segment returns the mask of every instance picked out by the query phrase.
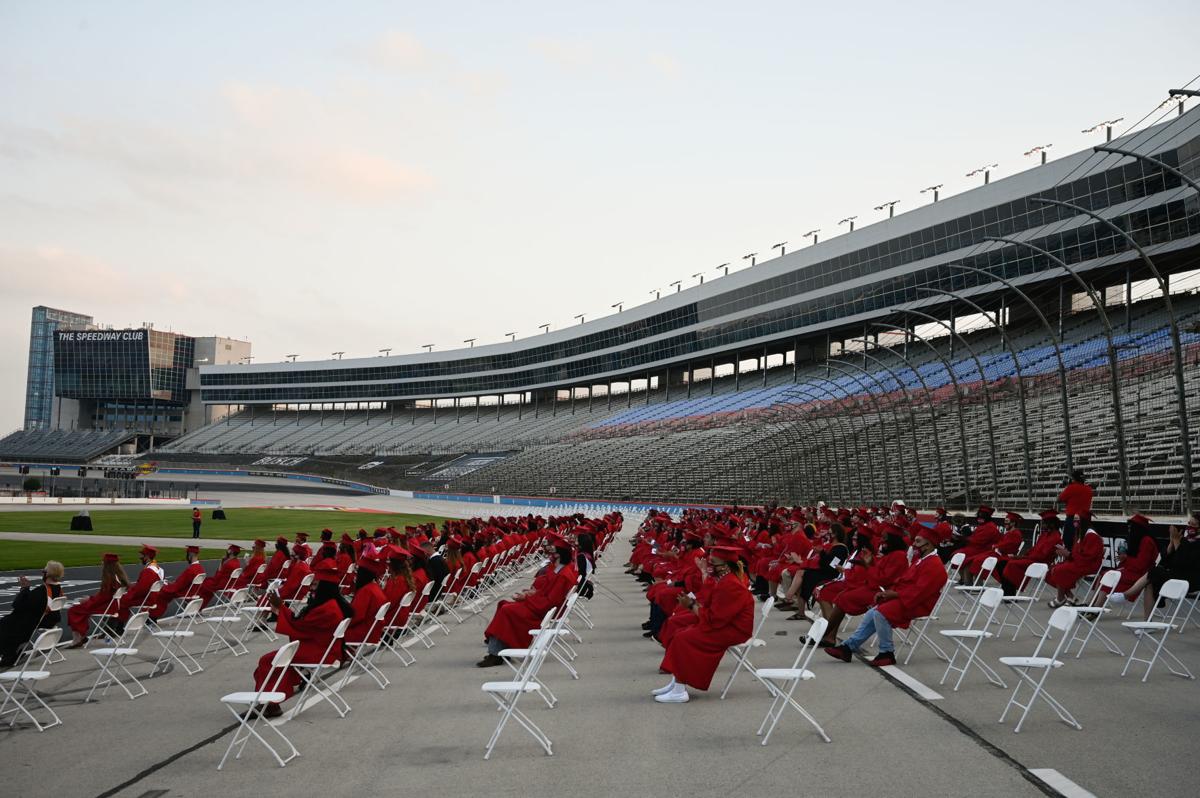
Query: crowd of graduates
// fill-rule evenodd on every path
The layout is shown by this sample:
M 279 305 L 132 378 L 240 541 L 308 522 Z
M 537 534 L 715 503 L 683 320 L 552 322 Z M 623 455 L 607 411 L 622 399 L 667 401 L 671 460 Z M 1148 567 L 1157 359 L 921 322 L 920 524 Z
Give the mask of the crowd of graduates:
M 187 547 L 187 565 L 174 579 L 166 580 L 153 545 L 142 546 L 139 559 L 143 568 L 131 584 L 116 554 L 103 554 L 100 590 L 66 612 L 76 647 L 86 644 L 93 615 L 103 615 L 102 623 L 93 625 L 104 635 L 117 635 L 132 612 L 145 611 L 151 620 L 161 619 L 175 601 L 185 602 L 198 597 L 205 606 L 242 588 L 270 614 L 268 619 L 288 641 L 299 640 L 295 663 L 345 662 L 343 647 L 377 642 L 386 629 L 405 628 L 410 614 L 422 612 L 444 595 L 459 595 L 476 586 L 514 549 L 526 554 L 541 549 L 548 557 L 548 564 L 538 572 L 532 587 L 500 605 L 486 632 L 489 650 L 529 644 L 529 629 L 536 626 L 547 609 L 561 605 L 567 595 L 594 566 L 594 552 L 608 543 L 621 528 L 621 513 L 612 513 L 601 518 L 528 516 L 456 519 L 403 528 L 387 527 L 334 539 L 334 532 L 326 528 L 313 543 L 303 531 L 290 540 L 280 535 L 268 560 L 265 540 L 255 540 L 248 557 L 243 557 L 241 547 L 231 544 L 213 574 L 206 574 L 196 546 Z M 276 689 L 290 698 L 303 683 L 294 668 L 285 673 Z M 255 689 L 263 688 L 275 651 L 262 655 L 255 671 Z M 336 627 L 344 617 L 351 619 L 343 640 L 331 646 Z M 386 602 L 393 609 L 386 625 L 375 624 L 376 614 Z M 38 616 L 42 627 L 59 622 L 55 612 Z M 261 708 L 269 718 L 281 714 L 279 703 Z M 499 665 L 488 658 L 480 666 Z
M 1085 512 L 1068 516 L 1065 537 L 1059 512 L 1053 508 L 1038 514 L 1036 540 L 1027 535 L 1035 520 L 1009 511 L 998 524 L 994 508 L 980 506 L 973 520 L 955 524 L 943 507 L 922 518 L 900 500 L 887 507 L 836 508 L 827 506 L 702 509 L 688 509 L 677 520 L 665 513 L 650 513 L 635 535 L 626 571 L 644 582 L 650 617 L 642 626 L 645 637 L 655 639 L 665 650 L 659 669 L 673 678 L 653 695 L 659 703 L 682 703 L 691 699 L 687 687 L 706 691 L 726 649 L 747 642 L 754 631 L 755 602 L 774 597 L 777 607 L 794 611 L 788 620 L 828 619 L 827 632 L 818 643 L 830 657 L 848 662 L 870 637 L 876 637 L 879 651 L 869 664 L 880 666 L 896 664 L 892 631 L 932 612 L 951 573 L 967 585 L 983 579 L 1012 596 L 1023 587 L 1026 570 L 1035 562 L 1049 566 L 1046 582 L 1058 593 L 1048 605 L 1081 604 L 1080 581 L 1101 572 L 1106 546 Z M 1188 579 L 1192 590 L 1200 589 L 1200 517 L 1192 516 L 1185 528 L 1169 527 L 1169 540 L 1163 551 L 1151 532 L 1151 520 L 1140 513 L 1128 519 L 1125 545 L 1118 547 L 1113 565 L 1121 574 L 1111 600 L 1133 601 L 1143 594 L 1148 616 L 1163 583 L 1170 578 Z M 963 563 L 956 572 L 945 565 L 959 552 Z M 858 617 L 844 638 L 839 637 L 847 617 Z M 982 572 L 989 557 L 995 562 L 989 573 Z

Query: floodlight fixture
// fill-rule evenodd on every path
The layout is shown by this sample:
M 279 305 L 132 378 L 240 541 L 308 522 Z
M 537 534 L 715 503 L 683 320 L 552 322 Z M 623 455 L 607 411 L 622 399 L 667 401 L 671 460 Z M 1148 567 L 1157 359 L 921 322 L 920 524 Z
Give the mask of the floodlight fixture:
M 723 263 L 716 268 L 719 269 L 723 269 L 724 272 L 724 276 L 728 276 L 729 268 L 731 264 L 729 263 Z
M 617 311 L 619 313 L 623 311 L 623 302 L 613 303 L 610 307 L 615 308 Z
M 292 363 L 296 362 L 296 360 L 298 356 L 298 354 L 287 354 L 289 355 L 285 355 L 285 357 L 290 358 Z
M 432 344 L 426 344 L 422 345 L 422 349 L 423 347 L 427 352 L 431 352 L 433 347 L 434 347 L 434 344 L 430 343 Z
M 817 244 L 819 239 L 818 235 L 821 229 L 815 229 L 804 233 L 802 237 L 808 238 L 811 237 L 813 245 Z
M 741 258 L 744 260 L 750 260 L 752 267 L 756 265 L 756 258 L 758 253 L 754 252 L 755 253 L 748 253 Z
M 550 330 L 550 326 L 551 327 L 550 323 L 546 323 L 538 326 L 540 330 L 541 328 L 547 335 Z
M 1040 153 L 1040 164 L 1043 165 L 1047 162 L 1047 150 L 1054 145 L 1048 143 L 1048 144 L 1034 146 L 1029 150 L 1022 154 L 1027 157 Z
M 393 348 L 382 348 L 378 350 L 381 355 L 385 357 L 389 355 Z
M 990 181 L 990 171 L 999 165 L 995 163 L 986 164 L 965 174 L 968 177 L 972 177 L 982 173 L 984 177 L 984 185 L 988 185 Z
M 345 353 L 344 351 L 336 351 L 331 353 L 336 359 L 340 360 Z
M 704 281 L 704 277 L 703 272 L 699 273 L 696 273 L 691 276 L 694 278 L 699 278 L 699 285 L 703 285 Z
M 510 337 L 510 341 L 515 341 L 516 333 L 515 331 L 511 332 L 508 332 L 503 335 Z
M 889 219 L 894 217 L 894 206 L 900 202 L 900 200 L 893 200 L 874 207 L 874 210 L 882 210 L 886 208 L 888 211 Z
M 855 228 L 855 221 L 857 218 L 856 214 L 855 216 L 846 217 L 838 222 L 839 225 L 845 224 L 849 224 L 849 232 L 853 232 Z
M 938 184 L 927 187 L 920 190 L 921 194 L 932 192 L 933 194 L 933 202 L 935 203 L 939 201 L 939 191 L 943 186 L 943 184 Z
M 786 246 L 787 242 L 785 241 L 776 244 L 771 247 L 773 249 L 780 249 L 780 257 L 786 254 Z
M 583 314 L 579 314 L 573 317 L 577 319 L 580 321 L 580 324 L 583 324 L 585 320 L 585 315 Z
M 1104 127 L 1106 136 L 1106 142 L 1111 142 L 1112 138 L 1112 130 L 1113 126 L 1124 120 L 1124 116 L 1119 118 L 1099 122 L 1091 127 L 1080 131 L 1085 134 L 1092 133 Z
M 651 293 L 655 295 L 656 300 L 661 298 L 661 293 L 660 289 L 653 289 L 648 293 Z
M 474 342 L 478 339 L 474 338 L 470 338 L 468 339 L 464 339 L 463 341 L 464 343 L 468 343 L 469 347 L 469 348 L 473 348 Z
M 674 281 L 669 285 L 676 287 L 676 293 L 679 293 L 681 289 L 681 285 L 682 281 Z

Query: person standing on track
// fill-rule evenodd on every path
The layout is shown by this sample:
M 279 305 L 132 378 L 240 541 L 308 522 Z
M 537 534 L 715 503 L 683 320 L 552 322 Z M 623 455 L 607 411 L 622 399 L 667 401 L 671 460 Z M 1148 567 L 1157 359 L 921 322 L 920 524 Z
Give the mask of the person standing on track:
M 196 539 L 200 538 L 202 518 L 200 508 L 194 507 L 192 513 L 192 538 Z

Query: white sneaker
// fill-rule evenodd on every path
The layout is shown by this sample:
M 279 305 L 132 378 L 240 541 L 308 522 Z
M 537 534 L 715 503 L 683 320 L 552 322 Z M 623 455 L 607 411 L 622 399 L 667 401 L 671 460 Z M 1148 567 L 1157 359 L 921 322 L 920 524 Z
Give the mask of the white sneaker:
M 686 703 L 690 700 L 690 696 L 686 689 L 681 687 L 678 691 L 673 691 L 655 696 L 654 701 L 661 703 Z
M 671 692 L 676 689 L 677 683 L 673 679 L 672 682 L 663 687 L 657 688 L 652 691 L 652 695 L 657 696 L 664 695 Z

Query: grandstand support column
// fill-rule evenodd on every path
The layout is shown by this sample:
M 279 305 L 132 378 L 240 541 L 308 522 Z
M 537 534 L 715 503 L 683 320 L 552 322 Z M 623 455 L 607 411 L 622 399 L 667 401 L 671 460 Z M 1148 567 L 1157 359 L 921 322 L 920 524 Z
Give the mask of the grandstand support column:
M 739 354 L 735 352 L 734 355 L 734 376 L 735 380 L 734 391 L 737 392 L 740 388 L 740 365 L 741 359 Z
M 909 408 L 910 420 L 909 426 L 913 445 L 914 463 L 917 473 L 917 478 L 921 488 L 921 500 L 928 505 L 928 497 L 924 489 L 924 476 L 921 469 L 920 446 L 916 433 L 915 408 L 916 403 L 901 379 L 896 372 L 880 359 L 868 354 L 866 350 L 866 339 L 864 339 L 864 359 L 869 360 L 885 370 L 897 384 L 904 395 Z M 935 454 L 937 455 L 939 476 L 940 478 L 941 464 L 940 452 L 937 441 L 937 431 L 936 418 L 931 414 L 935 439 Z M 879 349 L 878 333 L 875 337 L 875 347 Z M 942 489 L 941 503 L 945 501 L 944 488 Z
M 1174 309 L 1168 281 L 1145 251 L 1131 234 L 1112 221 L 1090 210 L 1068 202 L 1033 197 L 1032 202 L 1062 206 L 1090 217 L 1106 226 L 1123 237 L 1137 252 L 1159 284 L 1170 327 L 1173 357 L 1173 369 L 1178 399 L 1177 405 L 1182 445 L 1182 462 L 1186 498 L 1182 509 L 1184 514 L 1191 513 L 1194 493 L 1190 429 L 1188 419 L 1183 365 L 1184 359 L 1177 316 Z M 1130 272 L 1127 266 L 1127 329 L 1129 322 L 1131 299 Z M 1188 181 L 1200 194 L 1200 185 Z M 1137 156 L 1158 164 L 1154 159 Z M 1176 171 L 1164 164 L 1159 164 L 1165 168 Z M 1185 179 L 1183 175 L 1176 172 L 1178 176 Z
M 797 383 L 798 379 L 799 345 L 800 347 L 799 339 L 797 338 L 793 340 L 793 383 Z
M 647 371 L 646 376 L 646 384 L 645 388 L 646 394 L 645 405 L 649 406 L 651 397 L 651 373 Z
M 892 353 L 898 355 L 914 374 L 924 390 L 934 438 L 934 444 L 938 483 L 940 494 L 940 503 L 944 505 L 947 500 L 944 478 L 944 470 L 937 418 L 933 403 L 932 392 L 918 369 L 907 357 L 907 344 L 909 332 L 906 324 L 904 353 L 900 353 L 888 348 Z M 873 321 L 870 325 L 890 330 L 887 326 Z M 918 463 L 920 455 L 918 450 Z
M 692 364 L 689 360 L 687 367 L 688 385 L 686 398 L 690 400 L 692 393 L 692 385 L 694 381 L 694 369 Z
M 1071 267 L 1062 259 L 1039 247 L 1030 243 L 1001 237 L 985 237 L 986 240 L 1025 247 L 1049 259 L 1073 277 L 1077 284 L 1084 289 L 1091 299 L 1104 326 L 1107 342 L 1116 442 L 1122 506 L 1122 513 L 1129 513 L 1129 485 L 1119 375 L 1119 365 L 1113 340 L 1113 333 L 1110 321 L 1102 300 L 1091 286 Z
M 992 482 L 992 499 L 995 500 L 999 492 L 998 472 L 996 464 L 996 447 L 991 398 L 991 386 L 982 366 L 982 362 L 974 350 L 962 335 L 954 330 L 952 325 L 923 312 L 909 309 L 903 312 L 923 317 L 948 329 L 951 334 L 951 343 L 956 336 L 975 363 L 984 392 L 985 404 L 985 411 L 989 448 L 989 458 Z
M 767 382 L 767 373 L 768 347 L 764 343 L 763 351 L 762 366 L 762 387 L 766 388 Z
M 1003 344 L 1012 355 L 1017 376 L 1018 388 L 1018 399 L 1023 447 L 1022 451 L 1026 485 L 1027 503 L 1026 509 L 1030 513 L 1034 512 L 1034 505 L 1031 454 L 1031 450 L 1028 433 L 1028 424 L 1027 407 L 1023 373 L 1018 354 L 1001 322 L 1002 311 L 996 311 L 995 316 L 995 324 Z M 939 289 L 922 288 L 918 287 L 918 291 L 943 295 L 964 302 L 988 319 L 988 312 L 981 306 L 972 300 L 958 293 L 944 291 Z
M 715 395 L 715 357 L 710 357 L 710 376 L 709 380 L 710 386 L 710 396 Z
M 1021 298 L 1033 311 L 1042 323 L 1048 334 L 1053 345 L 1057 361 L 1060 385 L 1060 402 L 1064 426 L 1064 445 L 1067 473 L 1073 471 L 1073 456 L 1066 370 L 1061 351 L 1062 331 L 1062 316 L 1060 312 L 1058 332 L 1054 329 L 1041 309 L 1024 291 L 1007 279 L 978 268 L 956 263 L 950 267 L 978 274 L 1001 283 Z M 1062 286 L 1060 282 L 1060 310 L 1061 310 Z
M 612 402 L 612 387 L 613 383 L 610 381 L 606 383 L 606 395 L 607 409 L 611 410 Z
M 849 360 L 839 361 L 835 364 L 831 363 L 829 365 L 856 382 L 874 407 L 879 420 L 878 429 L 880 444 L 880 452 L 886 459 L 887 455 L 886 437 L 883 431 L 883 423 L 884 413 L 882 403 L 879 399 L 871 390 L 869 384 L 860 379 L 849 367 L 857 370 L 872 380 L 882 389 L 882 383 L 867 371 Z M 902 483 L 905 479 L 903 463 L 906 459 L 900 445 L 902 438 L 899 422 L 893 406 L 892 419 L 896 434 L 896 447 L 895 455 L 900 467 L 899 475 Z M 883 470 L 885 494 L 891 496 L 895 496 L 896 492 L 892 490 L 891 469 L 884 467 Z
M 914 341 L 920 341 L 930 350 L 936 359 L 942 363 L 955 390 L 956 403 L 958 410 L 958 423 L 964 485 L 964 507 L 969 509 L 971 501 L 970 461 L 967 443 L 962 390 L 955 375 L 951 362 L 928 340 L 916 331 L 916 325 L 913 325 L 911 334 Z
M 817 474 L 828 474 L 832 471 L 839 485 L 842 484 L 840 457 L 832 457 L 832 462 L 822 461 L 823 467 L 818 468 L 815 455 L 805 450 L 806 445 L 814 447 L 821 445 L 821 440 L 813 427 L 813 420 L 820 420 L 828 436 L 828 442 L 831 447 L 836 446 L 837 434 L 832 430 L 830 421 L 826 418 L 810 414 L 800 414 L 793 420 L 786 419 L 786 410 L 776 411 L 775 416 L 783 433 L 795 451 L 799 453 L 798 459 L 802 466 L 801 471 L 795 474 L 794 482 L 800 487 L 800 491 L 793 496 L 801 503 L 810 501 L 814 503 L 820 497 L 814 481 Z M 797 438 L 796 425 L 804 425 L 810 438 Z M 804 494 L 803 481 L 812 486 L 807 494 Z M 810 393 L 801 390 L 802 395 L 812 398 Z

